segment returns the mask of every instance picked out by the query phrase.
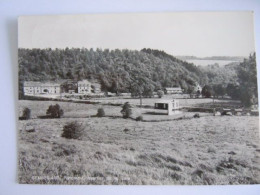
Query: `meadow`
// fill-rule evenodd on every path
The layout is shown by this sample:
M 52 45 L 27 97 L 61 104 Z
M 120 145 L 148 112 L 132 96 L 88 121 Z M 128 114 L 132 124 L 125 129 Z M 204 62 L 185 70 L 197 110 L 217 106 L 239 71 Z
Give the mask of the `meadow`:
M 24 107 L 31 108 L 31 119 L 18 121 L 18 163 L 19 171 L 18 178 L 20 183 L 41 184 L 91 184 L 158 185 L 211 185 L 234 184 L 260 184 L 260 176 L 259 116 L 214 116 L 209 113 L 200 113 L 201 118 L 193 118 L 194 113 L 181 113 L 175 116 L 159 115 L 149 115 L 149 109 L 132 108 L 134 117 L 141 115 L 148 120 L 159 120 L 155 122 L 144 122 L 131 119 L 123 119 L 120 113 L 120 106 L 86 104 L 67 102 L 45 101 L 33 101 L 19 100 L 19 117 Z M 61 138 L 64 125 L 75 120 L 84 125 L 84 134 L 80 140 Z M 59 119 L 41 119 L 36 117 L 45 115 L 49 105 L 58 103 L 64 111 L 64 116 Z M 106 117 L 94 117 L 99 107 L 105 109 Z M 193 105 L 200 104 L 202 100 L 189 100 L 183 100 Z M 34 132 L 25 131 L 27 126 L 31 126 L 35 128 Z M 164 117 L 171 120 L 163 122 Z

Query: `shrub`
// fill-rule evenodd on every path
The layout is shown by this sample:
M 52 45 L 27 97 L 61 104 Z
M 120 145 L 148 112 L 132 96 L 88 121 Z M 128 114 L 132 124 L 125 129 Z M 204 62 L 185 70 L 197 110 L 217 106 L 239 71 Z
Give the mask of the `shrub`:
M 123 118 L 128 118 L 132 115 L 132 111 L 131 106 L 129 103 L 130 102 L 126 102 L 123 106 L 121 112 L 123 116 Z
M 97 115 L 97 117 L 104 117 L 105 115 L 104 109 L 102 108 L 98 108 Z
M 197 112 L 196 115 L 195 113 L 193 117 L 196 118 L 200 118 L 200 116 Z
M 138 116 L 136 119 L 136 121 L 142 121 L 143 120 L 143 116 Z
M 125 133 L 130 131 L 130 130 L 126 128 L 123 130 Z
M 202 89 L 201 93 L 204 97 L 209 98 L 212 96 L 213 92 L 213 90 L 211 86 L 207 85 L 205 85 Z
M 158 90 L 157 93 L 158 97 L 161 98 L 162 98 L 163 94 L 164 96 L 164 91 L 160 90 Z
M 69 139 L 81 139 L 83 135 L 84 131 L 84 126 L 76 121 L 72 121 L 74 122 L 70 122 L 66 124 L 63 128 L 63 132 L 61 136 L 66 138 Z
M 50 105 L 46 112 L 46 115 L 49 115 L 53 118 L 60 118 L 64 113 L 62 109 L 60 108 L 59 104 L 55 104 L 57 105 Z
M 27 120 L 31 118 L 31 110 L 29 108 L 26 107 L 23 109 L 23 113 L 22 118 L 25 120 Z

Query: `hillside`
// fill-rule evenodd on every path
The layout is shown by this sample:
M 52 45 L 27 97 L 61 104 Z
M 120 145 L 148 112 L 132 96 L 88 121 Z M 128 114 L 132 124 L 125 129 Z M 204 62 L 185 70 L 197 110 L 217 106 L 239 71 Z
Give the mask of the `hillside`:
M 225 86 L 230 83 L 235 84 L 236 84 L 238 80 L 237 71 L 239 66 L 239 62 L 235 62 L 222 66 L 217 65 L 219 64 L 204 66 L 200 66 L 198 67 L 203 73 L 207 78 L 207 84 L 210 85 L 216 85 L 220 84 Z
M 148 49 L 144 49 L 141 51 L 134 51 L 126 49 L 122 50 L 111 50 L 107 49 L 103 50 L 99 49 L 95 50 L 91 49 L 67 49 L 19 49 L 19 81 L 20 93 L 22 89 L 22 82 L 26 80 L 37 81 L 72 79 L 78 80 L 83 79 L 96 79 L 100 81 L 103 91 L 118 92 L 126 92 L 139 93 L 140 91 L 145 95 L 150 93 L 163 87 L 169 87 L 180 86 L 186 91 L 190 91 L 197 81 L 202 84 L 206 82 L 200 69 L 193 65 L 178 59 L 161 51 Z

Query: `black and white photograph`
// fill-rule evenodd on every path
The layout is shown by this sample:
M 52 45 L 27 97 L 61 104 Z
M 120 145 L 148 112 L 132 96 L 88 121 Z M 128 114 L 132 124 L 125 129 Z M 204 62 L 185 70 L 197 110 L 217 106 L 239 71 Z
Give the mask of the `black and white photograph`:
M 257 72 L 254 27 L 254 13 L 250 11 L 207 11 L 201 12 L 120 13 L 109 14 L 55 15 L 19 16 L 18 21 L 18 75 L 17 132 L 17 182 L 21 184 L 107 185 L 239 185 L 260 184 L 260 156 Z

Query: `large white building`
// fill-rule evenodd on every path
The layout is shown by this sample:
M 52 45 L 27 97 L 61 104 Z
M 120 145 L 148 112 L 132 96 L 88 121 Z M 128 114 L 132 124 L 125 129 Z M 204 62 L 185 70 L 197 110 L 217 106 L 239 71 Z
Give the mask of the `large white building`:
M 52 94 L 60 94 L 60 84 L 48 82 L 43 83 L 41 82 L 25 81 L 23 87 L 24 95 L 31 96 L 37 95 Z
M 78 81 L 78 93 L 81 94 L 89 94 L 93 93 L 91 91 L 91 83 L 87 80 L 81 80 L 83 81 Z
M 183 92 L 183 90 L 179 87 L 175 87 L 171 88 L 165 88 L 164 90 L 165 94 L 182 94 Z
M 86 80 L 76 82 L 72 81 L 67 81 L 62 84 L 49 82 L 43 82 L 25 81 L 23 84 L 23 89 L 24 95 L 29 96 L 50 95 L 59 95 L 62 93 L 75 93 L 75 92 L 78 87 L 78 94 L 100 94 L 101 92 L 101 86 L 98 82 L 92 83 L 90 81 Z M 60 89 L 62 88 L 63 90 Z

